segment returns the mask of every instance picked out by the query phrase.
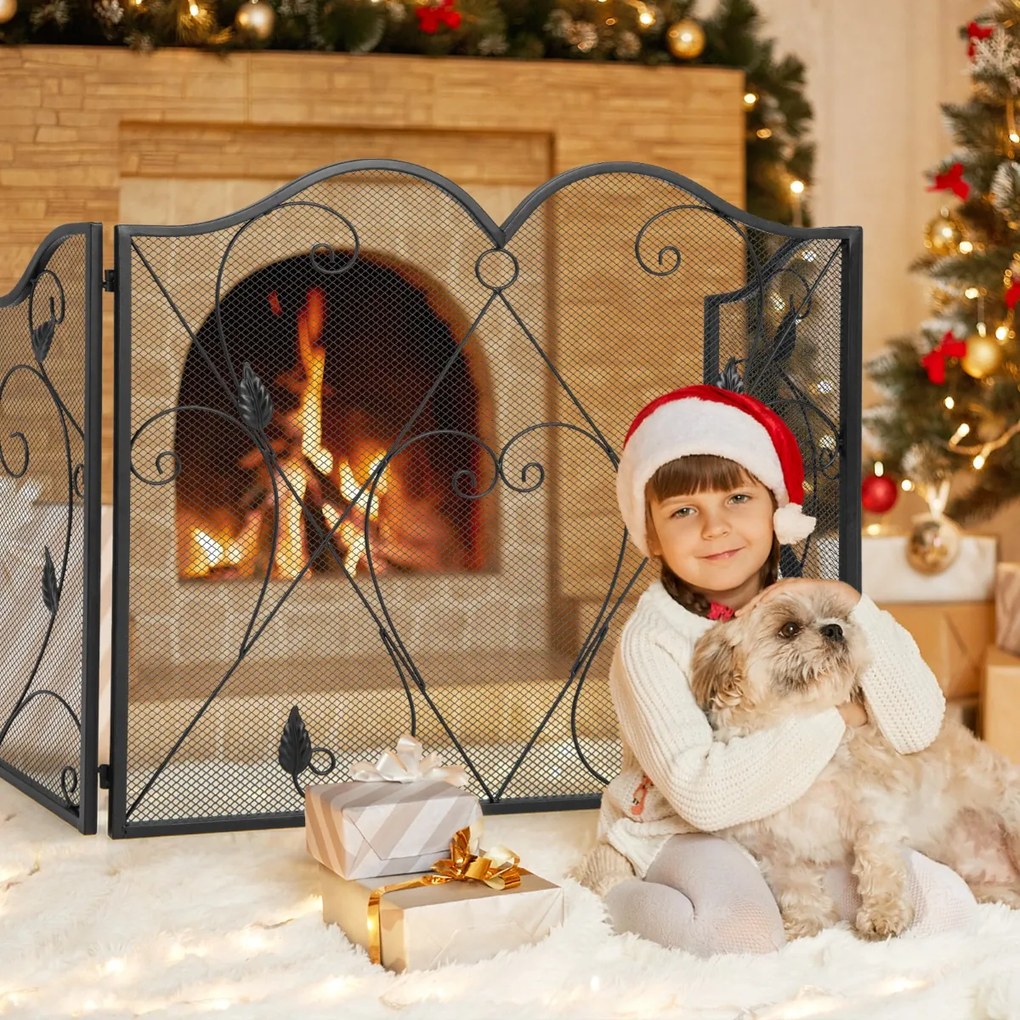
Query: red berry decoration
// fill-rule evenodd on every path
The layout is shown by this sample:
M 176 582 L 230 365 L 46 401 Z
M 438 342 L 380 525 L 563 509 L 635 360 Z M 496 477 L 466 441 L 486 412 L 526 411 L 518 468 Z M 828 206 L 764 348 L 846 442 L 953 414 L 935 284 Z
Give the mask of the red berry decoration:
M 893 479 L 885 475 L 880 476 L 872 474 L 864 478 L 861 489 L 862 505 L 865 510 L 880 514 L 889 511 L 895 503 L 898 497 L 898 487 Z

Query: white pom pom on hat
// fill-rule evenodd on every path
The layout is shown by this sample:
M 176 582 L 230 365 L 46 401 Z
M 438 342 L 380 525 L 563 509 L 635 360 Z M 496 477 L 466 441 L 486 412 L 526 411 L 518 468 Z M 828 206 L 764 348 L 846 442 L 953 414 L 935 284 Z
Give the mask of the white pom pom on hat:
M 617 472 L 617 496 L 622 518 L 636 547 L 647 557 L 648 552 L 645 522 L 645 487 L 659 467 L 680 457 L 698 454 L 721 456 L 740 465 L 772 491 L 778 504 L 773 519 L 776 536 L 781 544 L 791 544 L 803 540 L 813 531 L 816 519 L 802 513 L 804 466 L 796 439 L 781 417 L 753 397 L 710 385 L 695 385 L 675 390 L 653 400 L 637 414 L 627 433 Z

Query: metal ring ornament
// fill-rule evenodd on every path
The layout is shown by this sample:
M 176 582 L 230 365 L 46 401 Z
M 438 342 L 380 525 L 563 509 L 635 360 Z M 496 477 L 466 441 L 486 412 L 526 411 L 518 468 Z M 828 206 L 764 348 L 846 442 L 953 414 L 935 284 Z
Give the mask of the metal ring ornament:
M 493 292 L 500 293 L 514 284 L 518 279 L 520 272 L 520 265 L 517 256 L 503 248 L 489 248 L 482 252 L 475 261 L 474 270 L 476 278 L 480 284 Z M 482 273 L 482 262 L 485 257 L 492 254 L 500 255 L 510 260 L 512 274 L 507 282 L 500 284 L 491 283 L 484 279 Z

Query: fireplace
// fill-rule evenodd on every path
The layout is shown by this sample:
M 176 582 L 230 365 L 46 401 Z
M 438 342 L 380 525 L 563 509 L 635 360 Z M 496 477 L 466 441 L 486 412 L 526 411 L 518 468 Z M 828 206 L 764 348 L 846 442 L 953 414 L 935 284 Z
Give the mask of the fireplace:
M 176 406 L 208 409 L 178 416 L 173 448 L 179 464 L 176 480 L 176 544 L 179 576 L 205 583 L 270 575 L 273 579 L 313 578 L 332 572 L 366 573 L 387 574 L 475 572 L 495 565 L 497 524 L 493 503 L 462 494 L 462 478 L 491 488 L 492 465 L 483 462 L 478 442 L 492 446 L 491 382 L 478 341 L 460 347 L 469 327 L 467 317 L 438 280 L 390 255 L 330 250 L 328 272 L 320 271 L 310 255 L 294 256 L 265 265 L 235 285 L 201 326 L 185 362 Z M 247 431 L 221 427 L 232 412 L 232 393 L 244 370 L 263 381 L 272 410 L 265 433 L 276 460 L 271 465 Z

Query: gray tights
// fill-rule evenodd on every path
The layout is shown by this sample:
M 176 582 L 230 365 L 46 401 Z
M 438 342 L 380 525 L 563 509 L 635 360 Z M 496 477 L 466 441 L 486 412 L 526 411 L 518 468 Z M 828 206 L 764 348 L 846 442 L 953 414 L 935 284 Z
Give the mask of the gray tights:
M 619 932 L 632 932 L 668 947 L 680 948 L 699 956 L 709 956 L 719 953 L 761 953 L 778 949 L 787 942 L 779 909 L 759 870 L 746 854 L 729 842 L 705 833 L 673 836 L 655 858 L 644 879 L 631 878 L 617 884 L 604 897 L 614 928 Z M 916 917 L 910 933 L 929 934 L 964 927 L 973 915 L 976 904 L 968 888 L 955 872 L 913 851 L 906 851 L 911 865 L 911 891 Z M 852 920 L 860 904 L 855 881 L 845 868 L 832 868 L 827 885 L 845 920 Z

